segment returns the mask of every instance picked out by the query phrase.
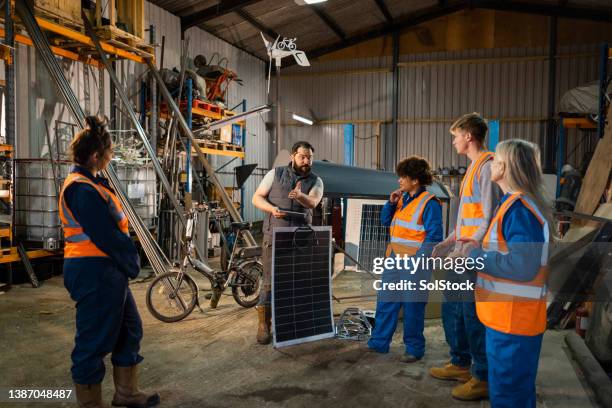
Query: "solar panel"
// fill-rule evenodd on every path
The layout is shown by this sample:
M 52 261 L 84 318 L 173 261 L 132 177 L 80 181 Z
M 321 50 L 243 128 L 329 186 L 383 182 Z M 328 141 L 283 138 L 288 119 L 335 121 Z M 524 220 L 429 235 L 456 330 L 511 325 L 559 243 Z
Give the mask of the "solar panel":
M 389 240 L 389 228 L 384 226 L 380 222 L 380 212 L 386 200 L 379 200 L 348 199 L 346 219 L 351 221 L 346 223 L 345 246 L 345 250 L 365 268 L 371 270 L 373 257 L 384 257 L 387 244 Z M 363 271 L 360 266 L 345 258 L 345 266 L 347 270 L 352 270 Z
M 274 348 L 327 338 L 334 337 L 334 327 L 331 303 L 331 272 L 332 268 L 331 227 L 327 226 L 317 227 L 282 227 L 274 229 L 272 252 L 272 305 L 273 339 Z
M 379 257 L 384 257 L 386 252 L 386 248 L 389 242 L 389 227 L 383 226 L 380 220 L 380 216 L 383 205 L 377 204 L 362 204 L 362 213 L 360 229 L 359 244 L 359 254 L 357 259 L 361 265 L 367 268 L 371 268 L 373 264 L 373 259 Z

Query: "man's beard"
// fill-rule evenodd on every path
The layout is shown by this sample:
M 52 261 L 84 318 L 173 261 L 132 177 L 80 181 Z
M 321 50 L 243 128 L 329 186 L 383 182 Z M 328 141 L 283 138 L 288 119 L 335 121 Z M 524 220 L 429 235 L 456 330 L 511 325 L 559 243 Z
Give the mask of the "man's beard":
M 309 165 L 298 166 L 295 164 L 293 164 L 293 167 L 295 171 L 303 175 L 307 174 L 310 172 L 311 168 L 311 166 Z

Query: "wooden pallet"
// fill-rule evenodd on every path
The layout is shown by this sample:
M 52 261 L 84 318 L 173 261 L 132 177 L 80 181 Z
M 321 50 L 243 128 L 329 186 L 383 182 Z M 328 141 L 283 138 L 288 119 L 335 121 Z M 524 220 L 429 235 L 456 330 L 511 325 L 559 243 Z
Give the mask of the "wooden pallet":
M 35 15 L 53 21 L 57 22 L 68 27 L 82 31 L 83 29 L 83 24 L 81 14 L 81 0 L 34 0 L 34 7 Z
M 244 148 L 241 146 L 233 144 L 223 142 L 219 142 L 220 150 L 228 151 L 243 152 L 244 152 Z
M 241 146 L 227 143 L 223 142 L 212 141 L 207 139 L 198 139 L 197 142 L 199 147 L 223 151 L 244 152 L 244 148 Z
M 154 47 L 146 42 L 144 39 L 110 25 L 95 28 L 96 33 L 101 40 L 120 48 L 124 48 L 137 53 L 144 53 L 148 55 L 154 55 Z

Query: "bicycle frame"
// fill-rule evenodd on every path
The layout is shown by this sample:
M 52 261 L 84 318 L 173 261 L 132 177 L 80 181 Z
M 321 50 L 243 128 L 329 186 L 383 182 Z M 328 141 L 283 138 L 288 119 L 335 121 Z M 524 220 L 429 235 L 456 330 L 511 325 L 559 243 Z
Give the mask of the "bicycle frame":
M 220 284 L 218 277 L 219 272 L 220 273 L 224 274 L 224 282 L 220 285 L 219 289 L 223 291 L 231 284 L 235 275 L 235 270 L 232 268 L 234 263 L 238 242 L 244 233 L 243 229 L 238 231 L 232 247 L 228 264 L 227 269 L 218 271 L 209 266 L 207 262 L 204 262 L 191 255 L 194 251 L 195 247 L 193 239 L 193 234 L 194 228 L 197 223 L 197 212 L 191 211 L 187 220 L 186 233 L 187 249 L 181 269 L 181 272 L 185 273 L 187 266 L 191 265 L 194 269 L 202 274 L 214 284 Z

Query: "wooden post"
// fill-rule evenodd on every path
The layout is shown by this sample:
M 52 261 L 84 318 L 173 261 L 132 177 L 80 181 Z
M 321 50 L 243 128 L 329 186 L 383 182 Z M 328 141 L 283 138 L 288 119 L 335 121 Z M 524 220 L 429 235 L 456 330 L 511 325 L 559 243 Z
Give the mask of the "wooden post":
M 108 0 L 108 1 L 107 5 L 108 9 L 110 24 L 112 26 L 116 26 L 116 7 L 115 0 Z

